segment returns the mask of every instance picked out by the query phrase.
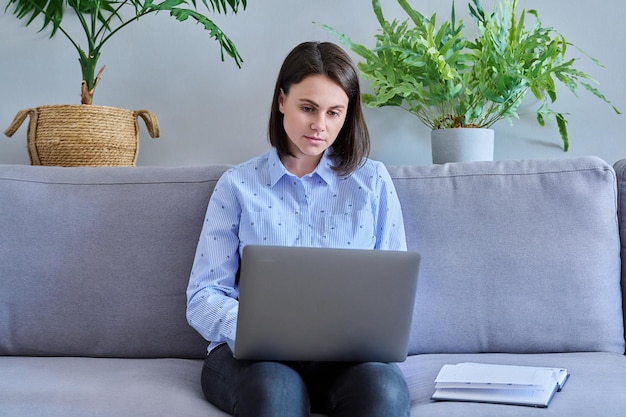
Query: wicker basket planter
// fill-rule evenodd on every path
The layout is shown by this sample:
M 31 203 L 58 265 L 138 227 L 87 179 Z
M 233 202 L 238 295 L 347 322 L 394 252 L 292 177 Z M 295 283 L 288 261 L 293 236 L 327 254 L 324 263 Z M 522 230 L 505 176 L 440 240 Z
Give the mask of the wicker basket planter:
M 143 118 L 151 138 L 159 137 L 160 133 L 157 117 L 149 110 L 139 110 L 135 111 L 105 106 L 87 105 L 47 105 L 23 110 L 18 113 L 5 133 L 9 137 L 13 135 L 29 115 L 30 117 L 27 136 L 27 146 L 32 165 L 81 166 L 135 166 L 138 150 L 138 117 Z

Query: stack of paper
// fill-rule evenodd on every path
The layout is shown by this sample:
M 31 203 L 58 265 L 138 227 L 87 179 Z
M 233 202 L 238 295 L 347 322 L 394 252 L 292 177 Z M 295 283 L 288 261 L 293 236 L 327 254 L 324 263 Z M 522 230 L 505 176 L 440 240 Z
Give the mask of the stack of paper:
M 444 365 L 438 375 L 435 381 L 436 390 L 432 397 L 433 400 L 445 400 L 487 402 L 522 405 L 541 407 L 547 407 L 555 393 L 559 391 L 569 376 L 566 370 L 561 368 L 555 368 L 467 363 L 461 363 L 456 365 Z

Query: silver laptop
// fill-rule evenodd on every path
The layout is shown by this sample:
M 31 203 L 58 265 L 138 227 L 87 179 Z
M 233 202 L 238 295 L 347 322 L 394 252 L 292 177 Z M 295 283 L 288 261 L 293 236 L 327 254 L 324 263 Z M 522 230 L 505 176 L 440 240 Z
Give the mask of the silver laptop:
M 289 361 L 311 361 L 400 362 L 406 360 L 415 296 L 420 257 L 417 252 L 267 246 L 249 245 L 243 248 L 239 285 L 240 292 L 238 318 L 234 355 L 239 359 Z

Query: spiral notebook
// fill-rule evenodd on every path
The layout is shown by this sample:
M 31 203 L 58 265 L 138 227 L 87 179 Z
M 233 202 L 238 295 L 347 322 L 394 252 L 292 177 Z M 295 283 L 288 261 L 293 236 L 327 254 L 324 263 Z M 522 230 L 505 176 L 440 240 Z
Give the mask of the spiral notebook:
M 559 368 L 473 363 L 461 363 L 454 365 L 444 365 L 440 371 L 435 381 L 435 391 L 432 397 L 433 400 L 443 400 L 498 403 L 539 407 L 548 407 L 556 392 L 560 391 L 569 376 L 567 369 Z

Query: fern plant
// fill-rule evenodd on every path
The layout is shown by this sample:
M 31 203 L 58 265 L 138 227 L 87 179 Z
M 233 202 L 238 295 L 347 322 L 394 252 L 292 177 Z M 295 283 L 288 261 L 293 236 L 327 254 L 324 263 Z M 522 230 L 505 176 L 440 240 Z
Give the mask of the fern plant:
M 220 46 L 222 62 L 226 54 L 232 58 L 239 68 L 242 63 L 242 59 L 233 42 L 209 17 L 208 13 L 237 13 L 241 8 L 246 9 L 247 0 L 201 0 L 204 11 L 199 11 L 197 0 L 42 0 L 8 0 L 5 13 L 12 7 L 12 13 L 19 19 L 26 19 L 26 27 L 40 16 L 44 17 L 41 31 L 51 26 L 50 39 L 60 32 L 69 40 L 78 53 L 82 76 L 81 95 L 83 104 L 91 104 L 97 83 L 104 66 L 96 75 L 96 70 L 103 46 L 117 33 L 123 28 L 147 15 L 162 12 L 167 12 L 178 21 L 190 20 L 198 22 Z M 63 27 L 64 19 L 68 15 L 79 20 L 84 36 L 83 45 Z M 69 9 L 74 12 L 65 14 Z
M 349 37 L 326 25 L 321 25 L 364 60 L 358 64 L 361 73 L 370 83 L 372 94 L 364 94 L 363 101 L 372 107 L 397 106 L 405 109 L 419 118 L 424 124 L 432 129 L 463 127 L 490 127 L 502 118 L 511 121 L 519 117 L 518 108 L 529 91 L 540 102 L 535 111 L 537 122 L 544 127 L 546 120 L 556 121 L 565 151 L 569 148 L 566 114 L 554 110 L 551 106 L 557 99 L 557 84 L 561 83 L 577 96 L 580 87 L 612 106 L 615 113 L 620 113 L 595 86 L 597 82 L 588 74 L 576 68 L 576 59 L 567 57 L 568 48 L 574 46 L 553 28 L 543 26 L 536 10 L 517 10 L 517 0 L 504 0 L 494 8 L 493 13 L 486 13 L 478 0 L 471 0 L 468 11 L 475 24 L 475 36 L 467 37 L 468 29 L 462 21 L 457 21 L 453 2 L 449 20 L 438 23 L 434 13 L 429 19 L 409 5 L 408 0 L 397 0 L 408 16 L 407 20 L 390 22 L 385 19 L 379 0 L 372 0 L 372 6 L 381 30 L 375 35 L 376 45 L 372 50 L 353 41 Z M 599 67 L 598 60 L 586 55 Z

